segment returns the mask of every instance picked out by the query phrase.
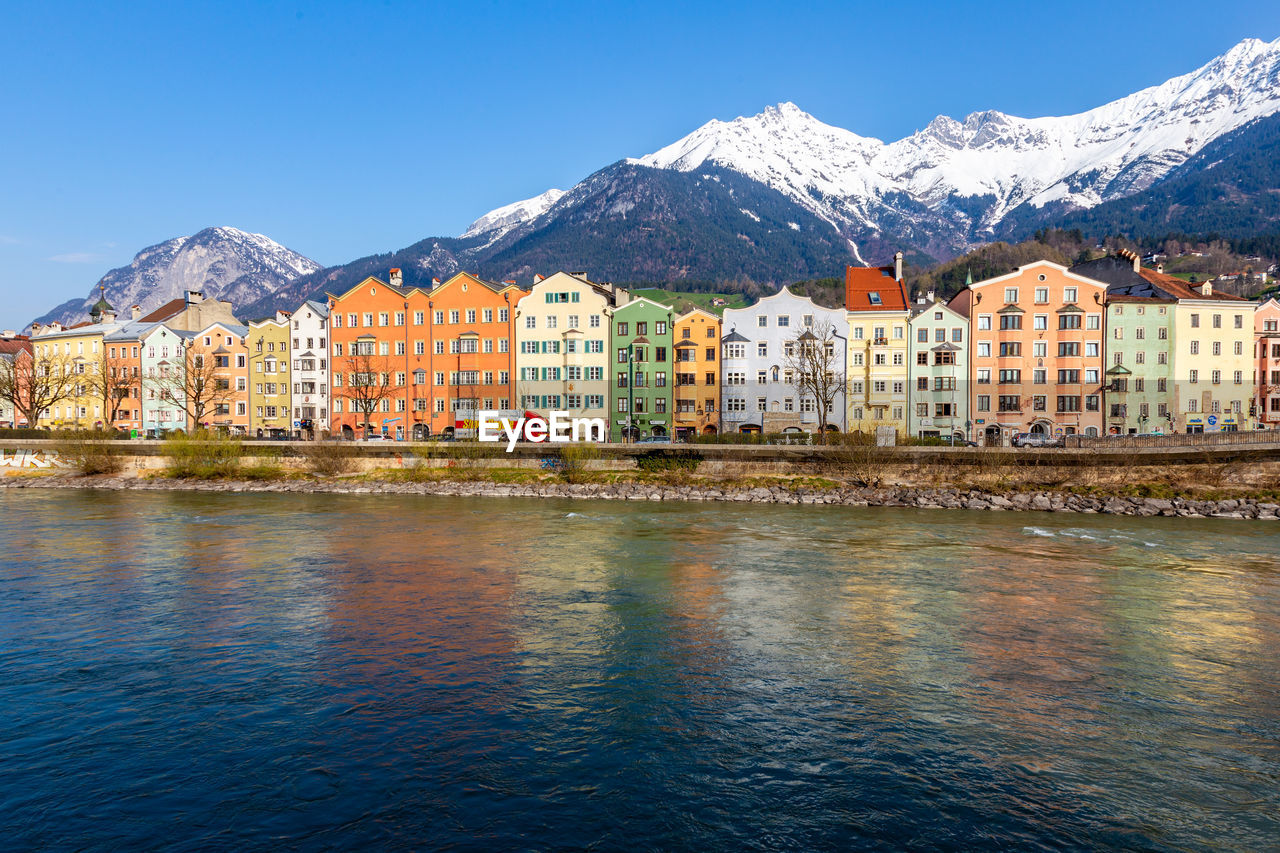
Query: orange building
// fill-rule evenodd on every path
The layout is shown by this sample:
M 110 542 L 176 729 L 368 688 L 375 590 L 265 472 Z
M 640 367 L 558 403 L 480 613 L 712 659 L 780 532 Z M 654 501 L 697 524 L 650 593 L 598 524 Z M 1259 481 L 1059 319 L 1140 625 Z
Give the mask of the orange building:
M 513 283 L 491 283 L 466 273 L 459 273 L 432 290 L 428 296 L 431 342 L 427 345 L 428 361 L 424 370 L 431 387 L 430 434 L 475 437 L 476 410 L 500 410 L 514 407 L 513 374 L 514 306 L 526 293 Z
M 1259 426 L 1274 428 L 1280 427 L 1280 302 L 1272 298 L 1257 306 L 1254 316 L 1256 398 L 1254 402 L 1255 414 Z
M 695 308 L 675 319 L 674 335 L 674 360 L 673 371 L 675 375 L 674 412 L 674 425 L 676 437 L 681 440 L 703 434 L 715 434 L 719 432 L 720 424 L 718 407 L 720 374 L 718 356 L 721 330 L 721 318 L 701 309 Z
M 189 347 L 193 355 L 199 358 L 211 360 L 212 371 L 208 378 L 203 374 L 187 380 L 197 389 L 211 378 L 216 390 L 212 392 L 198 391 L 209 404 L 198 423 L 190 426 L 224 431 L 236 436 L 248 433 L 248 327 L 218 322 L 196 333 Z
M 331 364 L 331 433 L 347 438 L 363 437 L 366 433 L 382 435 L 399 440 L 424 438 L 429 432 L 430 414 L 431 329 L 428 323 L 428 295 L 417 287 L 405 287 L 400 269 L 391 269 L 390 283 L 370 276 L 340 296 L 329 296 Z
M 1007 275 L 970 284 L 951 301 L 950 307 L 970 321 L 970 411 L 973 422 L 972 437 L 981 437 L 985 445 L 1004 443 L 1016 433 L 1042 434 L 1052 438 L 1074 434 L 1099 435 L 1103 426 L 1102 400 L 1105 284 L 1071 273 L 1064 267 L 1044 260 L 1023 266 Z

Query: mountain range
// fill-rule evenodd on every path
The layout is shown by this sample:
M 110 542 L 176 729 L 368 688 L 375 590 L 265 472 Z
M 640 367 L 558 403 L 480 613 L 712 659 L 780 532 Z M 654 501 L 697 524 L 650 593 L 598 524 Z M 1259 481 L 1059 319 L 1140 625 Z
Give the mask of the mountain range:
M 239 307 L 275 295 L 286 283 L 321 269 L 318 263 L 264 236 L 229 227 L 210 227 L 190 236 L 173 238 L 139 251 L 129 265 L 111 270 L 103 276 L 87 297 L 68 300 L 35 320 L 41 324 L 56 321 L 66 325 L 84 321 L 91 306 L 102 296 L 125 317 L 130 306 L 137 305 L 146 313 L 173 299 L 182 297 L 187 290 L 201 290 L 206 297 L 226 300 Z
M 1063 226 L 1112 233 L 1157 234 L 1172 231 L 1250 236 L 1280 224 L 1280 41 L 1248 39 L 1196 70 L 1083 113 L 1060 117 L 1022 118 L 989 109 L 958 120 L 941 115 L 909 137 L 888 143 L 824 123 L 788 102 L 730 121 L 713 120 L 654 153 L 609 164 L 564 192 L 556 188 L 479 216 L 459 237 L 430 237 L 401 250 L 311 272 L 296 265 L 241 311 L 246 316 L 262 315 L 326 292 L 343 292 L 366 276 L 401 267 L 406 284 L 424 286 L 464 268 L 491 279 L 520 281 L 559 269 L 587 271 L 596 280 L 734 288 L 744 281 L 769 284 L 838 275 L 845 264 L 882 263 L 900 248 L 918 266 L 946 260 L 984 243 L 1026 236 L 1037 228 Z

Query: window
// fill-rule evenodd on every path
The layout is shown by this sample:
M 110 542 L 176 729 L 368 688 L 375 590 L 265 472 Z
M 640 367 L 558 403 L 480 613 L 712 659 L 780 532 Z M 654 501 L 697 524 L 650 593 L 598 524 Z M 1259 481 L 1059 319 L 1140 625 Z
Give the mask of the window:
M 990 411 L 990 396 L 986 395 L 977 395 L 977 410 L 981 412 L 986 412 Z
M 1198 370 L 1193 369 L 1189 371 L 1188 380 L 1190 384 L 1198 384 Z
M 1080 371 L 1076 369 L 1060 369 L 1058 372 L 1058 384 L 1079 384 L 1079 379 Z
M 1243 329 L 1243 315 L 1237 313 L 1234 317 L 1234 328 L 1239 329 Z
M 1014 287 L 1009 288 L 1005 288 L 1004 295 L 1004 301 L 1009 304 L 1018 303 L 1018 288 Z
M 1074 287 L 1064 288 L 1064 302 L 1069 303 L 1076 303 L 1078 300 L 1078 289 Z
M 789 315 L 778 315 L 776 322 L 778 327 L 789 327 Z
M 1048 288 L 1042 287 L 1036 287 L 1034 293 L 1034 301 L 1038 304 L 1046 304 L 1049 300 L 1049 292 Z
M 1190 355 L 1199 355 L 1199 341 L 1194 340 L 1190 342 Z
M 928 351 L 921 351 L 917 352 L 917 356 L 916 365 L 928 365 Z
M 1222 326 L 1222 316 L 1219 314 L 1212 314 L 1212 327 L 1219 330 Z
M 1018 342 L 1001 342 L 999 345 L 999 357 L 1017 357 L 1021 355 L 1021 344 Z
M 1199 328 L 1199 314 L 1193 313 L 1190 316 L 1190 324 L 1191 328 Z
M 978 315 L 978 330 L 985 331 L 992 329 L 992 315 Z
M 990 384 L 991 380 L 991 369 L 983 368 L 976 371 L 976 382 L 979 384 Z
M 1079 357 L 1080 353 L 1080 346 L 1079 342 L 1060 342 L 1058 345 L 1058 357 Z
M 1020 330 L 1022 327 L 1022 315 L 1018 314 L 1005 314 L 1000 316 L 1000 330 Z
M 1033 316 L 1033 329 L 1038 331 L 1047 330 L 1048 326 L 1048 315 L 1042 314 L 1038 314 Z
M 1067 330 L 1080 329 L 1082 325 L 1082 318 L 1080 314 L 1073 313 L 1059 314 L 1059 330 Z M 1117 328 L 1117 332 L 1121 331 Z
M 1003 369 L 999 371 L 999 384 L 1021 384 L 1021 371 L 1017 369 Z
M 977 345 L 977 356 L 986 358 L 991 356 L 991 346 L 990 342 L 979 342 Z
M 1057 412 L 1061 413 L 1081 411 L 1080 400 L 1080 396 L 1057 396 Z

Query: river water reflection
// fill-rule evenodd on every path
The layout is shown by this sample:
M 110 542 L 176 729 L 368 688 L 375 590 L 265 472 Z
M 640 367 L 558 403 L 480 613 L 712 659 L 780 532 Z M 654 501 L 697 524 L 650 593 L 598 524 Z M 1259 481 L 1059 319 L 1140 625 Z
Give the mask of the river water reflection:
M 141 849 L 364 848 L 544 849 L 554 847 L 705 849 L 992 847 L 1263 850 L 1280 844 L 1280 525 L 1020 513 L 405 497 L 9 491 L 0 494 L 0 825 L 7 848 Z

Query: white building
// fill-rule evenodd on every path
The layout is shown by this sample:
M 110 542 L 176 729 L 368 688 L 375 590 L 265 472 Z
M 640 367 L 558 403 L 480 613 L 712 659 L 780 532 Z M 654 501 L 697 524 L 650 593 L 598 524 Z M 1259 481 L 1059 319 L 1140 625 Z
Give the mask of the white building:
M 329 431 L 329 404 L 327 346 L 329 309 L 324 303 L 308 299 L 291 316 L 292 360 L 292 431 L 295 436 L 319 438 Z
M 845 310 L 823 308 L 806 297 L 796 296 L 785 287 L 747 308 L 725 310 L 722 323 L 721 363 L 722 421 L 724 431 L 749 433 L 810 432 L 818 430 L 817 401 L 811 396 L 801 394 L 793 371 L 789 366 L 789 355 L 800 335 L 809 332 L 821 339 L 829 336 L 831 366 L 844 382 L 849 325 Z M 828 407 L 827 425 L 844 432 L 846 424 L 846 395 L 842 389 Z

